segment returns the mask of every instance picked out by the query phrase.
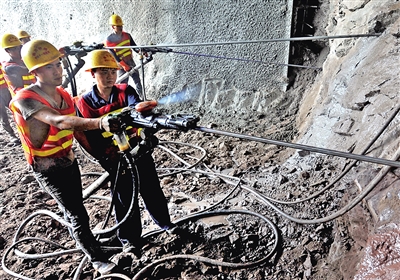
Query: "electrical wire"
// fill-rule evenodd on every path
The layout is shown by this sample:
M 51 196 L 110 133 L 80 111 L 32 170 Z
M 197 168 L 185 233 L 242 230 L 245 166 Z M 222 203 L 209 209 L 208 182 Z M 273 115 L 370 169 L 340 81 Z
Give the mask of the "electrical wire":
M 195 167 L 201 163 L 206 157 L 207 153 L 204 148 L 201 147 L 197 145 L 195 145 L 188 143 L 177 142 L 165 141 L 160 141 L 160 145 L 156 146 L 161 149 L 162 149 L 167 152 L 182 163 L 185 164 L 187 169 L 191 169 Z M 190 164 L 183 160 L 176 154 L 165 146 L 165 144 L 176 144 L 190 147 L 195 148 L 201 151 L 202 155 L 194 164 Z M 174 172 L 166 174 L 159 174 L 159 178 L 164 178 L 162 177 L 171 176 L 180 173 L 179 171 L 175 172 Z
M 344 207 L 336 212 L 326 217 L 307 220 L 305 219 L 300 219 L 292 216 L 286 213 L 270 202 L 266 197 L 255 190 L 248 187 L 242 186 L 242 188 L 248 191 L 261 201 L 276 211 L 280 215 L 294 222 L 301 224 L 311 224 L 322 223 L 330 221 L 339 217 L 343 215 L 353 208 L 367 196 L 384 177 L 390 170 L 391 168 L 385 165 L 380 171 L 373 181 L 371 181 L 369 185 L 349 203 Z M 394 158 L 398 159 L 400 155 L 400 148 L 396 154 Z
M 304 220 L 295 218 L 284 212 L 270 202 L 268 198 L 256 191 L 251 187 L 240 185 L 241 189 L 249 191 L 252 194 L 260 201 L 269 206 L 282 216 L 297 223 L 320 223 L 328 221 L 337 217 L 345 213 L 361 201 L 390 169 L 390 167 L 387 167 L 382 170 L 381 175 L 376 177 L 375 184 L 370 186 L 366 189 L 355 199 L 345 207 L 334 214 L 320 219 Z M 208 259 L 200 256 L 184 255 L 178 255 L 176 256 L 172 256 L 158 260 L 144 268 L 138 275 L 140 275 L 158 263 L 172 259 L 191 259 L 217 265 L 230 265 L 224 263 Z M 213 177 L 218 177 L 232 180 L 237 182 L 236 187 L 227 194 L 220 202 L 225 200 L 236 190 L 239 185 L 241 180 L 235 177 L 213 172 L 208 172 L 195 169 L 182 168 L 179 170 L 175 169 L 176 171 L 183 172 L 198 172 Z M 21 224 L 15 236 L 13 246 L 14 248 L 14 244 L 18 244 L 23 240 L 17 240 L 21 230 L 28 222 L 32 218 L 40 214 L 48 215 L 67 226 L 69 225 L 64 220 L 53 213 L 45 210 L 33 214 Z M 26 255 L 18 253 L 25 258 L 36 258 L 47 257 L 79 251 L 79 249 L 72 249 L 48 254 Z M 189 219 L 194 219 L 200 217 L 203 215 L 209 215 L 210 211 L 214 206 L 213 204 L 211 207 L 195 214 L 185 217 L 173 222 L 180 224 Z M 191 165 L 183 160 L 178 160 L 186 166 L 190 166 Z M 174 157 L 179 157 L 169 149 L 164 149 L 167 151 L 172 152 Z M 7 253 L 3 258 L 2 262 L 4 263 Z M 86 173 L 91 175 L 99 173 Z M 143 236 L 144 238 L 149 236 L 148 234 Z M 220 211 L 216 211 L 215 213 L 221 213 Z M 28 239 L 24 239 L 23 241 L 30 240 Z M 169 168 L 172 170 L 175 168 Z M 248 264 L 244 264 L 246 267 Z

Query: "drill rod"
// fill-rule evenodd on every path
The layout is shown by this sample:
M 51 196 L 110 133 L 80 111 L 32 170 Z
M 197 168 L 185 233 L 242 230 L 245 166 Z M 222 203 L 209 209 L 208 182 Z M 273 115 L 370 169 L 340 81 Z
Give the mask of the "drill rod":
M 311 41 L 320 40 L 341 39 L 350 38 L 373 37 L 377 37 L 381 35 L 380 33 L 374 33 L 370 34 L 358 34 L 322 36 L 297 37 L 287 38 L 268 39 L 252 40 L 235 41 L 217 42 L 195 43 L 168 44 L 152 45 L 132 46 L 110 47 L 103 47 L 106 49 L 124 49 L 128 48 L 135 49 L 142 49 L 160 47 L 160 48 L 171 47 L 182 47 L 205 46 L 223 45 L 242 44 L 267 43 L 275 42 L 296 41 Z
M 254 141 L 268 144 L 287 147 L 295 149 L 303 150 L 335 156 L 362 161 L 395 167 L 400 167 L 400 162 L 396 161 L 379 158 L 372 157 L 333 150 L 306 145 L 286 142 L 282 141 L 268 139 L 259 137 L 236 133 L 219 130 L 203 127 L 195 127 L 194 130 L 209 133 L 226 136 L 233 137 L 246 140 Z

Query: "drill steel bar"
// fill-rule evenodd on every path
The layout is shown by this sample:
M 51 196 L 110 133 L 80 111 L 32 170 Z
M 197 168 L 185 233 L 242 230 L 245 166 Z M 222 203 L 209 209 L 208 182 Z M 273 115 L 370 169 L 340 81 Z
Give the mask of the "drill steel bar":
M 224 131 L 203 127 L 195 127 L 194 130 L 209 133 L 226 136 L 253 141 L 280 146 L 283 146 L 295 149 L 303 150 L 335 156 L 362 161 L 384 165 L 395 167 L 400 167 L 400 162 L 396 161 L 379 158 L 370 157 L 368 156 L 349 153 L 333 150 L 306 145 L 300 144 L 290 143 L 276 140 L 272 140 L 264 138 Z
M 194 43 L 170 44 L 151 45 L 135 46 L 108 47 L 103 48 L 110 49 L 124 49 L 128 48 L 135 49 L 139 49 L 154 48 L 161 47 L 159 48 L 168 47 L 181 47 L 204 46 L 222 45 L 239 44 L 243 44 L 266 43 L 274 42 L 293 41 L 310 41 L 314 40 L 337 39 L 348 38 L 371 37 L 376 37 L 382 35 L 378 33 L 372 34 L 365 34 L 343 35 L 321 36 L 299 37 L 285 38 L 258 40 L 231 41 L 223 42 Z

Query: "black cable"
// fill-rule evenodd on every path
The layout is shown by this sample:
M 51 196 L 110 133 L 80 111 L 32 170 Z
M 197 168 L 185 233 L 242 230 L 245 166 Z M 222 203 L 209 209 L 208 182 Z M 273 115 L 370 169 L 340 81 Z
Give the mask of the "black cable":
M 258 213 L 247 210 L 238 210 L 221 210 L 217 211 L 200 213 L 191 215 L 182 220 L 177 224 L 182 224 L 189 221 L 209 217 L 224 215 L 240 214 L 251 215 L 255 216 L 265 221 L 272 229 L 275 236 L 274 244 L 272 250 L 264 257 L 256 261 L 251 262 L 239 263 L 234 263 L 216 260 L 205 257 L 194 255 L 174 255 L 170 256 L 154 261 L 146 266 L 137 273 L 131 280 L 138 280 L 153 267 L 168 260 L 185 259 L 189 259 L 207 263 L 212 265 L 228 267 L 235 268 L 247 268 L 262 264 L 272 257 L 272 256 L 276 251 L 280 240 L 280 236 L 279 232 L 274 223 L 264 216 Z

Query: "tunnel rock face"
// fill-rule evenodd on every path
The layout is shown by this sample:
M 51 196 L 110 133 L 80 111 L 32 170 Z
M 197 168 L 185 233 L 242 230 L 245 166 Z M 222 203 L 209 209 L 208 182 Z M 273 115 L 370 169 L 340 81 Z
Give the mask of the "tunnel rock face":
M 361 154 L 374 137 L 379 137 L 367 152 L 369 156 L 396 160 L 398 151 L 398 117 L 391 119 L 398 112 L 400 78 L 400 48 L 399 44 L 400 4 L 396 1 L 379 2 L 371 1 L 331 1 L 327 6 L 326 20 L 327 24 L 325 29 L 327 35 L 350 34 L 364 34 L 379 33 L 376 37 L 333 40 L 329 40 L 329 52 L 323 64 L 323 70 L 317 75 L 311 88 L 305 92 L 300 107 L 297 121 L 299 132 L 298 141 L 311 145 Z M 339 259 L 334 249 L 341 246 L 337 243 L 333 243 L 329 262 L 340 262 L 340 270 L 345 279 L 393 279 L 398 277 L 398 251 L 393 249 L 398 246 L 398 182 L 397 175 L 388 173 L 377 185 L 363 202 L 369 212 L 362 214 L 353 209 L 348 215 L 349 223 L 348 227 L 350 236 L 354 242 L 352 248 Z M 349 182 L 356 182 L 360 190 L 364 190 L 374 180 L 376 172 L 384 166 L 364 163 L 359 164 L 357 171 L 350 172 Z M 366 249 L 363 253 L 355 252 L 357 247 Z M 382 134 L 377 133 L 389 124 Z
M 225 2 L 221 1 L 79 1 L 52 1 L 30 3 L 25 1 L 3 1 L 0 13 L 3 20 L 0 29 L 2 33 L 8 32 L 16 33 L 18 29 L 25 29 L 32 35 L 32 39 L 45 39 L 59 47 L 68 46 L 80 40 L 87 44 L 103 42 L 111 30 L 107 20 L 114 13 L 122 17 L 125 31 L 131 33 L 137 45 L 164 45 L 189 44 L 189 46 L 170 47 L 175 53 L 155 53 L 153 61 L 145 67 L 145 83 L 148 94 L 154 97 L 160 97 L 201 83 L 203 92 L 210 91 L 226 100 L 226 106 L 236 107 L 234 100 L 238 92 L 268 92 L 272 90 L 281 91 L 287 88 L 287 67 L 278 64 L 288 64 L 289 50 L 289 42 L 256 43 L 260 40 L 289 38 L 291 33 L 292 11 L 292 0 L 265 1 L 259 0 L 248 3 L 240 1 Z M 229 44 L 196 46 L 196 44 L 224 42 Z M 79 89 L 83 91 L 87 85 L 82 81 Z M 235 44 L 236 41 L 253 41 L 255 42 Z M 139 55 L 134 55 L 136 63 L 140 63 Z M 84 76 L 81 72 L 77 77 Z
M 348 150 L 356 143 L 354 150 L 355 154 L 361 151 L 366 140 L 371 139 L 396 107 L 398 102 L 399 74 L 399 41 L 398 37 L 399 11 L 399 3 L 391 1 L 391 5 L 366 1 L 362 6 L 359 0 L 355 6 L 349 1 L 334 1 L 330 5 L 326 30 L 328 35 L 343 34 L 360 34 L 379 33 L 380 35 L 376 37 L 330 40 L 329 45 L 330 51 L 323 65 L 323 71 L 318 74 L 312 87 L 305 95 L 300 107 L 299 126 L 304 139 L 308 139 L 308 144 L 337 149 Z M 384 144 L 377 147 L 373 153 L 374 156 L 382 156 L 392 152 L 389 147 L 397 138 L 385 136 Z M 388 135 L 395 132 L 389 130 Z
M 176 44 L 192 44 L 210 42 L 228 42 L 291 37 L 293 5 L 302 1 L 239 1 L 167 1 L 46 1 L 33 2 L 4 0 L 1 5 L 1 33 L 15 33 L 19 28 L 28 31 L 34 39 L 46 39 L 58 47 L 68 46 L 79 40 L 85 44 L 102 43 L 111 30 L 107 20 L 113 12 L 123 17 L 125 31 L 130 32 L 138 45 L 158 44 L 168 46 L 173 52 L 154 54 L 154 60 L 144 67 L 144 81 L 148 98 L 159 99 L 168 96 L 184 96 L 183 102 L 167 107 L 201 114 L 203 124 L 225 126 L 230 130 L 242 131 L 246 128 L 253 134 L 324 148 L 360 154 L 398 109 L 400 82 L 400 2 L 395 0 L 379 1 L 332 0 L 319 4 L 313 24 L 313 36 L 375 34 L 369 37 L 353 37 L 319 41 L 320 50 L 316 52 L 308 49 L 316 45 L 306 44 L 306 50 L 300 54 L 303 65 L 322 67 L 321 70 L 310 69 L 296 70 L 296 75 L 281 65 L 290 62 L 295 51 L 288 42 L 172 47 Z M 346 217 L 346 223 L 335 222 L 334 237 L 326 263 L 339 268 L 340 272 L 328 279 L 377 279 L 391 279 L 398 276 L 398 205 L 398 172 L 394 171 L 390 178 L 386 177 L 363 201 L 369 213 L 353 209 Z M 399 135 L 399 118 L 395 117 L 367 153 L 368 156 L 392 159 L 397 152 Z M 346 178 L 343 189 L 356 182 L 360 190 L 365 189 L 383 166 L 362 162 Z M 279 163 L 291 170 L 301 170 L 302 165 L 313 165 L 312 158 L 304 151 L 297 153 L 290 150 Z M 92 78 L 82 71 L 77 76 L 79 93 L 87 91 L 92 84 Z M 345 232 L 352 236 L 352 248 L 345 248 L 340 237 Z M 344 166 L 344 159 L 337 158 L 337 166 Z M 319 264 L 322 268 L 318 275 L 326 276 L 323 265 Z M 136 63 L 140 63 L 139 57 L 135 56 Z M 282 176 L 280 183 L 287 183 Z

